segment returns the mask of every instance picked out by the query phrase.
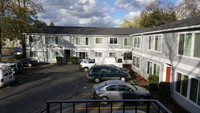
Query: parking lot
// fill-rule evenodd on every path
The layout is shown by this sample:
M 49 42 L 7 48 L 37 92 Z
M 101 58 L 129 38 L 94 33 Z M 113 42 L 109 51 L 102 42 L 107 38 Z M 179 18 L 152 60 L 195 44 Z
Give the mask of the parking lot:
M 90 96 L 91 88 L 95 83 L 90 82 L 87 80 L 86 73 L 82 72 L 79 71 L 78 66 L 79 65 L 40 65 L 38 66 L 25 68 L 24 73 L 16 76 L 16 78 L 18 82 L 9 86 L 2 88 L 0 88 L 0 109 L 1 113 L 39 113 L 45 109 L 46 107 L 46 101 L 49 100 L 84 100 L 91 99 Z M 85 112 L 85 110 L 84 105 L 77 105 L 76 111 L 79 112 Z M 90 104 L 88 110 L 92 111 L 97 110 L 97 105 L 93 104 Z M 113 107 L 114 110 L 119 109 L 121 109 L 121 103 L 116 103 Z M 106 110 L 107 112 L 111 109 L 107 106 L 105 106 L 100 109 L 102 110 Z M 127 107 L 130 109 L 134 109 L 134 106 L 129 105 L 131 106 Z M 142 110 L 145 106 L 139 106 L 138 108 Z M 62 106 L 67 109 L 65 111 L 69 110 L 68 109 L 67 104 L 66 106 Z M 150 107 L 153 108 L 153 106 Z

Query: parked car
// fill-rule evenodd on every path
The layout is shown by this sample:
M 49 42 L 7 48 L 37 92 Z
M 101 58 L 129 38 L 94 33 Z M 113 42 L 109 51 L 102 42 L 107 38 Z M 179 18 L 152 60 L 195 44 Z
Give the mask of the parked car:
M 1 61 L 0 66 L 9 66 L 14 70 L 15 74 L 18 74 L 23 73 L 23 63 L 19 60 L 17 60 L 15 61 L 2 62 Z
M 89 59 L 82 62 L 80 64 L 79 68 L 84 70 L 85 72 L 89 71 L 90 68 L 95 65 L 114 65 L 120 67 L 122 67 L 122 62 L 117 62 L 120 61 L 115 59 L 117 58 L 111 57 L 107 57 L 105 58 L 101 58 Z
M 20 55 L 24 52 L 23 51 L 22 47 L 17 47 L 13 48 L 13 51 L 15 55 Z
M 92 67 L 91 68 L 88 73 L 87 77 L 89 80 L 93 80 L 98 83 L 99 82 L 103 80 L 119 80 L 126 81 L 130 79 L 132 77 L 129 75 L 130 74 L 114 66 L 110 65 L 97 65 Z
M 7 66 L 0 66 L 0 87 L 3 87 L 8 84 L 14 81 L 15 81 L 15 79 L 13 75 L 14 75 L 14 72 L 11 67 Z
M 37 65 L 37 61 L 35 60 L 30 59 L 26 58 L 22 58 L 21 60 L 23 64 L 23 66 L 30 67 Z
M 139 99 L 150 98 L 150 94 L 148 90 L 141 86 L 137 85 L 131 85 L 125 82 L 118 80 L 110 80 L 103 82 L 99 84 L 93 86 L 93 91 L 92 89 L 91 95 L 93 99 L 109 100 L 113 100 L 130 99 Z M 108 104 L 108 102 L 102 102 L 102 104 Z

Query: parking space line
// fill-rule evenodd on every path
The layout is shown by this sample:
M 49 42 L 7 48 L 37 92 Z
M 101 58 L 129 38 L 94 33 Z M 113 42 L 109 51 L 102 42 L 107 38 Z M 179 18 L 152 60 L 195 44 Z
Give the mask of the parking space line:
M 111 107 L 104 107 L 100 107 L 100 109 L 111 109 Z M 135 106 L 131 106 L 129 107 L 125 107 L 125 109 L 136 108 Z M 99 107 L 90 107 L 92 108 L 86 108 L 88 109 L 99 109 Z M 122 109 L 124 107 L 112 107 L 114 109 Z M 137 108 L 146 108 L 146 106 L 137 106 Z M 78 110 L 82 110 L 87 109 L 85 108 L 78 108 Z M 153 108 L 153 106 L 150 106 L 150 108 Z

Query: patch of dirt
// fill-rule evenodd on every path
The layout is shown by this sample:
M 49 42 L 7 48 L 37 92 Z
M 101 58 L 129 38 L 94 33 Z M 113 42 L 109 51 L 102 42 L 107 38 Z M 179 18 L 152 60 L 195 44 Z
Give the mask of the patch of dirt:
M 132 77 L 133 77 L 133 81 L 137 84 L 140 85 L 145 86 L 149 85 L 148 81 L 135 72 L 133 70 L 129 70 L 131 71 L 129 72 Z

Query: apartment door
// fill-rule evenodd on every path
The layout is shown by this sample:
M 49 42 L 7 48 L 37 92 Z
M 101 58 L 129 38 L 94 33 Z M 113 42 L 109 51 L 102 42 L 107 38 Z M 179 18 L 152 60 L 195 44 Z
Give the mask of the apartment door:
M 167 67 L 166 68 L 166 82 L 170 82 L 171 76 L 171 67 L 169 66 Z
M 70 50 L 66 50 L 64 51 L 65 53 L 65 62 L 70 62 Z

